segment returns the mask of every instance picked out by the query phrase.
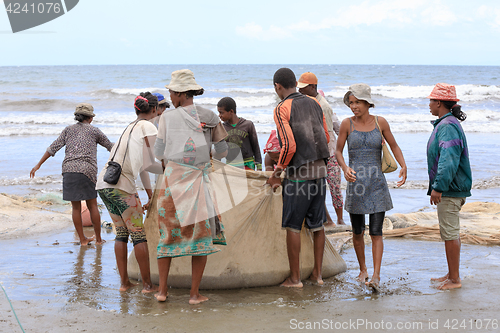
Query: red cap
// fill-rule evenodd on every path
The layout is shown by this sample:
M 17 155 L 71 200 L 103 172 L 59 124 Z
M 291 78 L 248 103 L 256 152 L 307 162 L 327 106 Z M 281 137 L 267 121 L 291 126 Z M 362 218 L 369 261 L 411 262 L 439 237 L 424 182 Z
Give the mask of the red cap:
M 265 152 L 263 153 L 271 152 L 275 152 L 279 153 L 281 149 L 279 143 L 279 141 L 277 137 L 276 130 L 272 130 L 269 138 L 263 151 Z
M 439 83 L 437 84 L 436 84 L 431 93 L 428 97 L 429 99 L 447 101 L 453 101 L 457 102 L 460 100 L 457 98 L 455 86 L 449 84 L 443 83 Z

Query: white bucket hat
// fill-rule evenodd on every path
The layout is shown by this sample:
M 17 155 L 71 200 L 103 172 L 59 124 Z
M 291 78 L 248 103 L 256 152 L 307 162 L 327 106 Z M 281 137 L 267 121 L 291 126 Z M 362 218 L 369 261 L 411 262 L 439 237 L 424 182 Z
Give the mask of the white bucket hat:
M 171 80 L 170 84 L 166 85 L 165 87 L 170 90 L 177 92 L 184 92 L 192 90 L 199 90 L 204 88 L 197 84 L 194 77 L 194 73 L 188 69 L 183 69 L 172 72 L 171 76 Z
M 349 97 L 351 93 L 359 100 L 363 100 L 369 103 L 371 107 L 375 107 L 375 105 L 372 99 L 371 98 L 371 89 L 368 85 L 363 83 L 358 83 L 360 84 L 355 84 L 350 86 L 348 92 L 344 95 L 344 99 L 343 100 L 345 105 L 350 106 L 349 103 Z

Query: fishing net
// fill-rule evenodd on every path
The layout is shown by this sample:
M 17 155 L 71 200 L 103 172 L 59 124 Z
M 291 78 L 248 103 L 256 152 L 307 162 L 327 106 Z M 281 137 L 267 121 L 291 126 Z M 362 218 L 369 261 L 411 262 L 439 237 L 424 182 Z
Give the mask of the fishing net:
M 218 246 L 222 251 L 209 256 L 201 284 L 202 289 L 222 289 L 279 285 L 289 274 L 289 269 L 286 242 L 286 231 L 281 228 L 282 203 L 281 188 L 274 192 L 265 183 L 271 173 L 246 171 L 215 161 L 213 167 L 214 171 L 210 173 L 212 184 L 225 231 L 228 246 Z M 156 202 L 159 191 L 155 191 L 152 206 L 145 219 L 145 227 L 150 255 L 151 275 L 153 282 L 158 283 L 158 271 L 156 253 L 159 237 Z M 189 288 L 191 284 L 191 257 L 173 258 L 167 283 L 172 287 Z M 327 278 L 346 271 L 346 263 L 327 240 L 325 247 L 323 263 L 323 278 Z M 301 235 L 301 278 L 307 278 L 313 270 L 313 235 L 303 227 Z M 130 277 L 137 278 L 141 275 L 133 252 L 129 257 L 128 272 Z
M 489 245 L 500 245 L 500 204 L 492 202 L 471 202 L 464 205 L 461 210 L 460 215 L 460 238 L 462 243 L 466 244 Z M 407 214 L 395 214 L 388 217 L 391 221 L 392 226 L 391 230 L 384 230 L 384 237 L 400 237 L 431 241 L 441 241 L 437 214 L 434 210 L 433 212 L 419 212 Z

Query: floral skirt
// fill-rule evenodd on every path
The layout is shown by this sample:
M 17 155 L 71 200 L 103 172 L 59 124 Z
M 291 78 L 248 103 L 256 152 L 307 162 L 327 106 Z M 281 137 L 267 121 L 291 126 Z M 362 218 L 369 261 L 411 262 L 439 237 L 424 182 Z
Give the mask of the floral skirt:
M 327 182 L 329 186 L 332 199 L 332 203 L 334 208 L 343 208 L 343 198 L 340 185 L 341 185 L 341 170 L 335 157 L 336 156 L 332 156 L 328 158 L 327 171 Z
M 116 188 L 107 188 L 98 190 L 99 195 L 104 203 L 115 226 L 117 237 L 114 239 L 118 241 L 128 242 L 129 234 L 131 238 L 134 246 L 142 242 L 146 242 L 146 236 L 143 223 L 143 211 L 141 202 L 137 193 L 131 194 Z
M 161 185 L 157 203 L 158 209 L 158 219 L 160 234 L 160 238 L 157 250 L 157 257 L 201 256 L 211 254 L 220 251 L 213 244 L 226 245 L 221 218 L 218 212 L 214 193 L 212 189 L 208 173 L 211 168 L 211 164 L 205 164 L 199 167 L 169 161 L 165 169 L 163 181 Z

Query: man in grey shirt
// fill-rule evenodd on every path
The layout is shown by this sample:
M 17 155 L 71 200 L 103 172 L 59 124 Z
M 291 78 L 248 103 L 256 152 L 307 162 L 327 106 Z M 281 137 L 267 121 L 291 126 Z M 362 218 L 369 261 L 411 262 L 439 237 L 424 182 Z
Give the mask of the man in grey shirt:
M 343 220 L 343 199 L 340 186 L 341 178 L 341 172 L 335 156 L 336 138 L 336 134 L 338 135 L 340 127 L 340 122 L 325 97 L 318 93 L 318 80 L 315 74 L 307 72 L 302 74 L 298 81 L 297 86 L 299 88 L 299 92 L 314 98 L 320 103 L 325 119 L 330 137 L 330 141 L 328 144 L 330 155 L 327 166 L 327 176 L 326 178 L 329 186 L 332 199 L 332 203 L 337 216 L 337 224 L 341 225 L 345 224 Z M 335 224 L 327 212 L 328 223 L 325 223 L 326 226 Z

